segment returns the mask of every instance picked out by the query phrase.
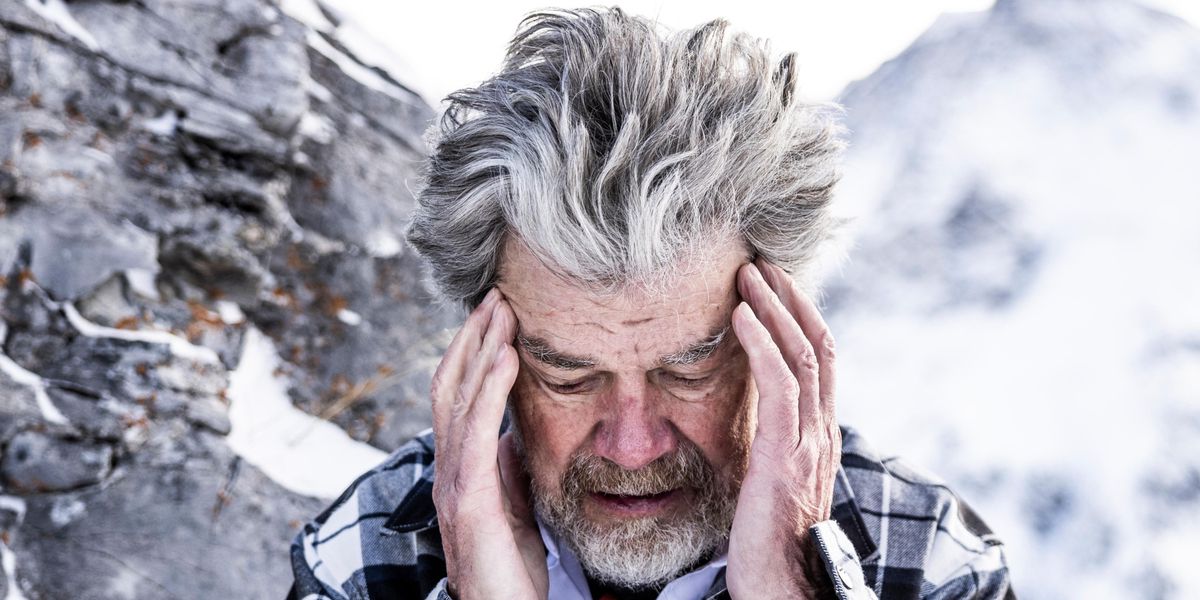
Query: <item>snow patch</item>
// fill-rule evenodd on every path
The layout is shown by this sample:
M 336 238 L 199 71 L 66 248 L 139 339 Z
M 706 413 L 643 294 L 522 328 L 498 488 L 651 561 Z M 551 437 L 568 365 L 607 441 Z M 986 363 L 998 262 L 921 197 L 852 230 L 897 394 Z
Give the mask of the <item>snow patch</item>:
M 356 326 L 362 324 L 362 317 L 358 313 L 348 309 L 340 309 L 337 315 L 340 321 L 352 326 Z
M 83 502 L 75 498 L 60 497 L 55 499 L 49 515 L 53 524 L 58 527 L 64 527 L 72 522 L 85 513 L 86 507 Z
M 227 395 L 230 400 L 231 431 L 227 439 L 234 451 L 285 488 L 301 494 L 326 499 L 335 498 L 359 475 L 380 463 L 387 456 L 383 451 L 352 439 L 336 425 L 303 412 L 292 405 L 287 392 L 287 381 L 275 374 L 281 362 L 272 341 L 253 327 L 245 335 L 241 361 L 231 375 Z
M 337 131 L 336 127 L 330 119 L 323 115 L 309 111 L 304 114 L 299 122 L 298 129 L 299 134 L 303 136 L 311 139 L 322 145 L 330 143 L 333 139 Z
M 379 67 L 392 76 L 408 82 L 414 81 L 414 70 L 390 48 L 376 41 L 376 37 L 353 21 L 350 17 L 339 12 L 336 16 L 341 22 L 335 26 L 323 13 L 314 0 L 283 0 L 281 7 L 287 14 L 310 27 L 308 42 L 315 49 L 337 64 L 344 73 L 370 88 L 407 103 L 413 102 L 412 93 L 382 77 L 364 64 L 368 64 Z M 329 44 L 317 31 L 334 37 L 352 53 L 353 57 Z M 328 90 L 319 91 L 315 88 L 308 89 L 323 102 L 329 102 Z M 332 11 L 336 7 L 326 6 Z
M 345 16 L 338 30 L 338 39 L 356 58 L 364 63 L 381 68 L 393 78 L 406 84 L 420 86 L 423 82 L 419 80 L 412 65 L 389 47 L 379 41 L 381 37 L 360 26 L 353 16 Z M 408 101 L 412 103 L 411 96 L 406 94 Z
M 16 559 L 15 555 L 6 543 L 0 540 L 0 564 L 5 572 L 7 593 L 4 600 L 26 600 L 26 598 L 19 589 L 16 577 Z
M 309 95 L 323 104 L 329 104 L 333 102 L 333 95 L 330 90 L 310 77 L 307 77 L 304 82 L 304 88 Z
M 19 587 L 16 577 L 16 557 L 8 545 L 6 538 L 0 538 L 0 565 L 5 575 L 7 592 L 4 600 L 26 600 Z M 6 510 L 16 514 L 15 521 L 18 525 L 23 519 L 26 512 L 26 504 L 23 498 L 4 495 L 0 495 L 0 510 Z
M 26 512 L 26 503 L 24 499 L 19 497 L 6 495 L 0 495 L 0 510 L 5 510 L 16 514 L 15 522 L 20 523 L 23 519 Z
M 244 314 L 237 303 L 225 300 L 221 300 L 216 303 L 217 310 L 221 319 L 225 324 L 234 325 L 244 322 L 246 319 Z
M 63 304 L 63 310 L 71 324 L 83 335 L 90 337 L 118 339 L 130 341 L 140 341 L 167 345 L 173 355 L 182 358 L 213 364 L 219 364 L 218 355 L 212 349 L 196 345 L 181 337 L 165 331 L 133 331 L 101 326 L 84 318 L 70 302 Z
M 332 24 L 325 16 L 313 0 L 282 0 L 280 6 L 288 15 L 316 30 L 328 32 L 332 30 Z
M 98 51 L 100 47 L 94 37 L 80 24 L 72 17 L 69 10 L 63 0 L 26 0 L 25 5 L 46 19 L 54 23 L 65 32 L 80 41 L 92 51 Z
M 44 381 L 40 376 L 25 369 L 13 361 L 6 355 L 0 353 L 0 370 L 16 382 L 31 388 L 34 392 L 36 401 L 43 418 L 50 422 L 58 424 L 67 424 L 68 420 L 55 406 L 47 393 Z
M 144 120 L 141 124 L 142 128 L 156 135 L 166 137 L 172 136 L 176 131 L 179 121 L 178 116 L 174 110 L 168 109 L 156 118 Z
M 309 45 L 332 61 L 348 76 L 354 79 L 366 87 L 385 94 L 397 100 L 405 102 L 411 102 L 411 96 L 409 92 L 387 80 L 374 71 L 362 65 L 352 57 L 331 45 L 317 31 L 309 31 L 307 37 Z
M 368 253 L 377 258 L 389 258 L 400 254 L 403 248 L 401 241 L 388 231 L 384 230 L 375 230 L 369 234 L 366 242 L 366 246 Z
M 156 273 L 147 269 L 134 269 L 128 269 L 124 271 L 124 277 L 132 292 L 149 300 L 158 301 L 161 299 L 155 283 Z
M 108 153 L 96 148 L 88 147 L 84 147 L 81 151 L 82 155 L 93 160 L 96 164 L 112 166 L 116 165 L 114 158 Z

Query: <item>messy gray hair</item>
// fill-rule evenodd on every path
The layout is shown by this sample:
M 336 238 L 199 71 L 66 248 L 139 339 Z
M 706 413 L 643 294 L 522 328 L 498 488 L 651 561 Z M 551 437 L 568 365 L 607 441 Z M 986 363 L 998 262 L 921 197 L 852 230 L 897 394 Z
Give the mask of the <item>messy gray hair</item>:
M 446 300 L 474 307 L 496 282 L 502 248 L 508 236 L 516 236 L 553 272 L 588 287 L 611 290 L 632 283 L 648 285 L 663 281 L 680 262 L 724 239 L 742 240 L 748 252 L 778 264 L 800 280 L 836 224 L 829 209 L 843 143 L 832 107 L 801 102 L 795 96 L 796 55 L 788 54 L 774 65 L 767 42 L 729 31 L 724 19 L 672 34 L 660 34 L 654 22 L 613 9 L 548 10 L 526 16 L 510 44 L 502 70 L 479 86 L 448 95 L 448 108 L 429 134 L 434 149 L 417 196 L 419 202 L 407 237 L 411 245 L 430 262 L 433 282 Z

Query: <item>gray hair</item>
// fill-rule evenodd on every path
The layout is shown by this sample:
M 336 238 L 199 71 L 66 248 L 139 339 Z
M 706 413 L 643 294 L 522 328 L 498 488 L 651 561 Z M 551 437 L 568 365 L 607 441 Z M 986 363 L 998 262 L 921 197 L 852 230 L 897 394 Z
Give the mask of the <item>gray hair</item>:
M 473 307 L 496 282 L 503 243 L 513 234 L 556 274 L 599 290 L 663 281 L 681 261 L 713 247 L 714 241 L 742 240 L 748 252 L 778 264 L 806 285 L 804 272 L 836 227 L 829 208 L 843 142 L 832 106 L 802 103 L 795 97 L 795 54 L 789 54 L 773 65 L 768 42 L 730 31 L 724 19 L 672 34 L 660 34 L 654 22 L 613 9 L 549 10 L 528 15 L 520 24 L 500 72 L 477 87 L 452 92 L 446 112 L 430 132 L 432 151 L 407 239 L 430 263 L 433 282 L 445 299 Z

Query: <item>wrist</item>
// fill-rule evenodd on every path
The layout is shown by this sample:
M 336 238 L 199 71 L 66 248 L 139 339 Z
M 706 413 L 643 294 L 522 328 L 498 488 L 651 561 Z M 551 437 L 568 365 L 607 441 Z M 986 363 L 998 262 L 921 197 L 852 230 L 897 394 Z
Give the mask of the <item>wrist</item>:
M 735 600 L 751 600 L 759 598 L 792 598 L 806 600 L 831 598 L 834 590 L 828 575 L 819 542 L 813 534 L 806 530 L 779 546 L 778 559 L 770 561 L 755 561 L 750 569 L 739 569 L 742 575 L 728 578 L 730 596 Z
M 825 565 L 825 560 L 822 554 L 822 550 L 815 536 L 806 531 L 803 542 L 804 552 L 800 562 L 801 570 L 803 579 L 802 588 L 803 597 L 815 599 L 820 598 L 827 598 L 832 596 L 834 589 Z

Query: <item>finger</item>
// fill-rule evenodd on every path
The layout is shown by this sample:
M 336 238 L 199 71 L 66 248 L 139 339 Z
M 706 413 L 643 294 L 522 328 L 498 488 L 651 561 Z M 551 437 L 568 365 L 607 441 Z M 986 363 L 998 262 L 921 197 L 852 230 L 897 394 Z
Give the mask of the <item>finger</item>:
M 798 395 L 800 387 L 778 348 L 773 342 L 769 332 L 756 317 L 749 305 L 743 302 L 734 310 L 732 321 L 735 333 L 747 355 L 754 380 L 758 389 L 758 422 L 756 428 L 756 438 L 763 437 L 770 443 L 795 442 L 799 435 Z
M 469 410 L 481 388 L 484 379 L 492 367 L 496 353 L 502 342 L 513 337 L 508 333 L 514 329 L 515 318 L 502 299 L 495 302 L 488 326 L 475 357 L 467 359 L 466 371 L 456 393 L 453 415 L 460 416 Z
M 800 392 L 798 396 L 800 427 L 819 431 L 824 421 L 820 412 L 818 365 L 814 350 L 797 322 L 764 279 L 755 264 L 744 265 L 739 272 L 740 283 L 757 318 L 767 329 L 800 386 Z
M 780 348 L 785 359 L 794 372 L 801 366 L 802 360 L 811 350 L 800 326 L 765 280 L 755 264 L 744 264 L 739 271 L 739 287 L 743 297 L 754 311 L 755 315 L 766 327 L 772 338 Z
M 531 505 L 529 488 L 530 481 L 516 447 L 512 432 L 507 432 L 498 440 L 498 461 L 501 478 L 510 515 L 523 525 L 533 527 L 535 522 Z
M 499 293 L 494 287 L 485 297 L 484 301 L 472 311 L 449 345 L 433 376 L 431 391 L 435 437 L 435 442 L 443 431 L 454 403 L 455 395 L 467 366 L 468 359 L 478 353 L 483 334 L 489 325 Z
M 795 282 L 782 268 L 760 258 L 756 263 L 768 284 L 776 293 L 782 303 L 796 319 L 816 354 L 819 370 L 820 401 L 822 412 L 830 419 L 834 419 L 836 391 L 836 347 L 832 334 L 815 303 L 799 289 Z
M 507 341 L 502 341 L 496 352 L 476 398 L 462 418 L 464 430 L 459 451 L 463 456 L 469 456 L 475 460 L 465 461 L 482 468 L 495 469 L 498 453 L 498 437 L 506 404 L 518 371 L 518 360 L 516 352 Z

